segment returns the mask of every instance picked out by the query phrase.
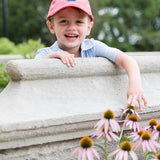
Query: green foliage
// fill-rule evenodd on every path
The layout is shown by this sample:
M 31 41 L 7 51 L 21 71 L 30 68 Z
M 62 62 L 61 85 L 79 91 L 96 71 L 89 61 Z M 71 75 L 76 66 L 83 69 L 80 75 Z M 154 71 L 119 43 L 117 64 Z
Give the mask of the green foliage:
M 127 0 L 120 1 L 116 0 L 90 0 L 92 10 L 94 17 L 94 25 L 91 32 L 89 38 L 98 39 L 112 46 L 120 49 L 124 51 L 155 51 L 160 50 L 159 40 L 160 34 L 160 0 L 135 0 L 131 1 Z M 21 1 L 17 0 L 9 0 L 8 3 L 8 25 L 9 39 L 15 43 L 15 44 L 23 42 L 29 39 L 37 39 L 41 38 L 43 43 L 48 46 L 52 44 L 55 40 L 55 35 L 52 35 L 46 25 L 46 18 L 51 0 L 47 1 L 41 0 L 25 0 Z M 0 18 L 0 26 L 2 26 L 2 18 Z M 0 11 L 2 8 L 2 3 L 0 3 Z M 2 17 L 2 12 L 0 12 L 0 17 Z M 0 36 L 2 36 L 2 32 L 0 32 Z
M 155 155 L 157 155 L 153 152 L 146 152 L 144 155 L 144 159 L 147 160 L 151 159 L 152 157 L 150 156 Z
M 17 49 L 14 43 L 9 40 L 10 39 L 4 38 L 0 38 L 0 54 L 6 55 L 9 54 L 17 54 Z
M 130 141 L 131 140 L 126 137 L 122 137 L 119 141 L 118 145 L 120 146 L 121 143 L 126 141 Z
M 36 53 L 38 49 L 46 47 L 42 44 L 41 44 L 40 40 L 35 40 L 29 39 L 27 43 L 25 42 L 21 44 L 17 45 L 17 49 L 19 53 L 23 55 L 25 58 L 26 59 L 32 59 L 34 58 Z
M 3 89 L 4 88 L 5 88 L 9 82 L 10 78 L 7 73 L 3 65 L 4 64 L 0 64 L 0 93 Z
M 40 40 L 33 40 L 31 39 L 26 42 L 16 45 L 8 39 L 6 38 L 0 38 L 0 54 L 5 54 L 3 55 L 12 54 L 19 54 L 23 55 L 25 59 L 32 59 L 34 58 L 36 53 L 38 49 L 45 47 L 41 42 Z M 0 92 L 5 88 L 8 83 L 10 79 L 3 65 L 4 64 L 0 64 Z
M 30 39 L 26 42 L 21 43 L 16 45 L 8 39 L 6 38 L 0 38 L 0 54 L 5 54 L 3 55 L 10 54 L 20 54 L 24 56 L 24 58 L 28 59 L 32 59 L 34 58 L 36 53 L 38 49 L 45 47 L 41 42 L 40 40 L 36 40 Z
M 96 33 L 97 37 L 100 33 L 103 33 L 103 35 L 100 39 L 104 42 L 108 42 L 113 46 L 119 48 L 124 51 L 153 51 L 160 50 L 160 41 L 158 37 L 159 37 L 160 27 L 160 0 L 152 0 L 154 1 L 146 0 L 147 1 L 141 0 L 133 0 L 132 2 L 127 0 L 120 1 L 108 0 L 104 0 L 103 5 L 101 1 L 101 0 L 97 1 L 93 0 L 93 2 L 91 2 L 93 9 L 97 6 L 99 12 L 94 12 L 95 16 L 95 18 L 98 18 L 98 26 L 96 19 L 94 28 L 96 32 L 94 31 L 94 35 Z

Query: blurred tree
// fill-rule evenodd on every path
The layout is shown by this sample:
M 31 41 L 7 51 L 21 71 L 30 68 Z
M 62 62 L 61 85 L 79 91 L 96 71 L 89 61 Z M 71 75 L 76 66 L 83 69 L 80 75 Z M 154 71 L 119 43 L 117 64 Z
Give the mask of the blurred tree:
M 15 42 L 16 43 L 25 42 L 29 39 L 31 38 L 33 39 L 37 39 L 41 38 L 43 42 L 48 43 L 49 43 L 50 39 L 52 40 L 53 39 L 50 34 L 46 26 L 46 17 L 47 13 L 51 0 L 46 3 L 46 1 L 40 0 L 25 0 L 21 1 L 17 0 L 9 0 L 8 3 L 8 25 L 9 39 Z M 2 4 L 0 2 L 0 8 L 2 8 Z M 2 24 L 2 19 L 0 19 L 0 24 Z M 0 18 L 1 16 L 2 12 L 1 14 L 0 12 Z M 1 36 L 2 36 L 1 32 L 0 35 Z
M 109 45 L 122 49 L 124 51 L 151 51 L 160 50 L 160 4 L 160 0 L 135 0 L 131 1 L 127 0 L 120 1 L 116 0 L 90 0 L 92 10 L 94 17 L 94 26 L 91 33 L 90 37 L 101 40 Z M 9 38 L 16 43 L 26 41 L 31 38 L 33 39 L 37 39 L 41 38 L 42 42 L 47 46 L 52 44 L 55 40 L 55 36 L 51 35 L 46 25 L 46 18 L 51 0 L 46 1 L 42 0 L 25 0 L 21 1 L 17 0 L 8 0 L 8 24 Z M 0 19 L 0 32 L 1 30 L 2 19 Z M 2 5 L 0 2 L 0 10 L 2 9 Z M 1 14 L 0 12 L 0 17 L 2 17 Z M 1 32 L 0 36 L 2 36 Z
M 133 0 L 132 2 L 128 0 L 119 1 L 115 0 L 103 0 L 103 3 L 101 0 L 95 1 L 97 0 L 92 0 L 91 3 L 95 17 L 95 18 L 99 20 L 95 20 L 94 37 L 97 36 L 97 38 L 112 46 L 122 49 L 124 51 L 139 51 L 137 50 L 146 51 L 151 51 L 160 50 L 160 0 Z M 97 11 L 94 9 L 97 8 Z

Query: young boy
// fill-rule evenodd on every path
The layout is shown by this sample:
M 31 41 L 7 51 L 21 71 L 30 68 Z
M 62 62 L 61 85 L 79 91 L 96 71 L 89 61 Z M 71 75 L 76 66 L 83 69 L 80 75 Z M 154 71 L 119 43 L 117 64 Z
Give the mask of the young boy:
M 127 101 L 128 105 L 134 106 L 137 100 L 138 102 L 140 111 L 142 111 L 143 105 L 147 104 L 143 91 L 141 84 L 140 72 L 137 63 L 132 58 L 125 54 L 121 51 L 115 48 L 112 48 L 101 42 L 93 39 L 85 39 L 90 33 L 91 29 L 93 25 L 93 16 L 91 10 L 90 5 L 88 0 L 53 0 L 50 7 L 47 18 L 47 25 L 51 33 L 56 35 L 57 41 L 50 47 L 45 48 L 38 50 L 35 59 L 48 58 L 59 58 L 65 64 L 69 67 L 72 66 L 73 68 L 76 63 L 74 57 L 104 57 L 110 60 L 119 66 L 124 68 L 128 74 L 129 82 L 127 94 Z

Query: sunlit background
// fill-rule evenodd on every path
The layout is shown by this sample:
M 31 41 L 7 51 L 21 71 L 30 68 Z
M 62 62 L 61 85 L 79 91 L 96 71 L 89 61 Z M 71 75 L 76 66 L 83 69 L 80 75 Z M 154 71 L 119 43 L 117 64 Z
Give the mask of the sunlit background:
M 98 39 L 106 43 L 111 46 L 118 48 L 124 51 L 156 51 L 160 50 L 160 0 L 101 0 L 90 0 L 92 10 L 94 17 L 94 26 L 91 33 L 90 38 Z M 46 18 L 51 0 L 2 0 L 0 4 L 0 38 L 5 36 L 11 41 L 17 44 L 24 42 L 26 42 L 30 39 L 36 40 L 40 40 L 44 45 L 49 46 L 55 41 L 55 36 L 51 35 L 46 25 Z

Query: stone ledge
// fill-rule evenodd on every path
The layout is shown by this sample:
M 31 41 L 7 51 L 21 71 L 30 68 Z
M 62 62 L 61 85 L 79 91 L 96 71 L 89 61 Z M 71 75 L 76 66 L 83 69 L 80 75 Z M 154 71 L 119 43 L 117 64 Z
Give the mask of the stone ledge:
M 54 59 L 33 60 L 11 60 L 7 65 L 7 71 L 10 76 L 13 80 L 28 80 L 43 79 L 60 78 L 75 77 L 94 76 L 115 75 L 125 73 L 123 69 L 121 69 L 110 62 L 107 59 L 98 57 L 100 58 L 77 58 L 76 61 L 77 65 L 73 68 L 71 67 L 69 68 L 63 64 L 60 60 Z M 142 73 L 159 72 L 160 68 L 160 58 L 157 58 L 157 56 L 134 56 L 134 59 L 138 62 L 140 69 Z M 152 66 L 151 68 L 149 67 Z
M 160 56 L 160 51 L 153 51 L 151 52 L 127 52 L 125 53 L 131 56 Z
M 103 112 L 107 109 L 112 109 L 115 113 L 117 119 L 120 115 L 120 107 L 122 108 L 126 107 L 127 76 L 123 70 L 117 67 L 107 60 L 103 58 L 87 58 L 85 59 L 76 59 L 77 65 L 73 68 L 68 68 L 58 60 L 18 60 L 10 61 L 7 66 L 7 69 L 12 79 L 9 84 L 0 95 L 0 101 L 2 105 L 0 105 L 0 118 L 0 153 L 4 152 L 0 159 L 5 160 L 9 157 L 9 160 L 24 160 L 24 158 L 19 155 L 23 150 L 25 157 L 29 156 L 31 160 L 32 155 L 27 153 L 24 149 L 32 150 L 34 158 L 41 152 L 37 152 L 32 148 L 38 148 L 52 143 L 53 149 L 58 142 L 62 149 L 63 142 L 71 146 L 73 142 L 81 137 L 88 135 L 92 133 L 95 122 L 101 118 Z M 154 55 L 155 56 L 133 56 L 137 61 L 141 69 L 143 86 L 148 100 L 148 106 L 141 115 L 142 119 L 141 123 L 145 123 L 152 117 L 159 119 L 160 107 L 160 82 L 160 58 Z M 59 156 L 54 159 L 65 159 L 54 150 L 53 152 Z M 66 160 L 69 159 L 66 155 Z M 37 160 L 41 159 L 40 156 Z M 43 156 L 45 157 L 45 152 Z
M 2 146 L 8 146 L 8 148 L 6 149 L 0 150 L 0 159 L 3 160 L 25 160 L 23 159 L 32 160 L 47 160 L 45 159 L 54 160 L 66 160 L 70 159 L 70 160 L 75 159 L 77 158 L 71 158 L 70 155 L 74 149 L 78 146 L 78 142 L 81 137 L 90 135 L 93 131 L 93 127 L 94 125 L 97 121 L 95 120 L 79 123 L 74 124 L 73 122 L 72 125 L 75 125 L 75 129 L 69 133 L 68 126 L 66 126 L 63 128 L 65 126 L 56 126 L 58 127 L 56 128 L 61 127 L 59 130 L 59 134 L 55 134 L 55 131 L 50 129 L 50 134 L 47 133 L 42 130 L 40 132 L 36 132 L 38 136 L 33 137 L 33 136 L 29 138 L 24 136 L 23 139 L 26 143 L 25 147 L 20 145 L 19 148 L 17 144 L 23 144 L 19 137 L 16 141 L 11 140 L 6 143 L 1 142 Z M 141 113 L 140 115 L 142 119 L 140 124 L 144 125 L 148 124 L 148 120 L 152 117 L 156 118 L 159 122 L 160 120 L 160 119 L 159 115 L 160 111 L 160 106 L 156 106 L 152 107 L 148 107 L 145 112 Z M 109 143 L 110 147 L 108 148 L 108 152 L 115 150 L 115 143 Z M 103 142 L 99 140 L 93 140 L 97 143 L 99 143 L 103 144 Z M 140 157 L 143 152 L 142 151 L 141 153 L 139 149 L 138 153 Z M 151 110 L 156 107 L 158 110 L 154 111 L 151 111 Z M 49 131 L 49 127 L 47 128 L 42 128 L 45 130 Z M 85 128 L 78 127 L 82 125 L 87 127 Z M 116 117 L 120 114 L 120 112 L 116 113 Z M 30 142 L 34 143 L 34 145 L 31 145 Z M 97 118 L 94 114 L 93 117 Z M 66 129 L 65 133 L 64 134 L 64 129 Z M 27 145 L 28 141 L 30 145 Z M 16 149 L 14 146 L 16 143 Z M 100 119 L 100 114 L 98 116 Z M 62 129 L 62 133 L 60 130 Z M 127 130 L 124 131 L 127 132 Z M 23 134 L 23 132 L 20 133 Z M 76 116 L 75 119 L 77 118 Z M 42 134 L 45 133 L 44 135 Z
M 7 62 L 11 60 L 22 59 L 23 59 L 25 58 L 21 55 L 0 55 L 0 64 L 2 64 L 6 65 Z
M 19 148 L 29 146 L 39 145 L 54 142 L 58 142 L 76 139 L 85 136 L 90 135 L 92 134 L 94 130 L 94 126 L 99 119 L 102 118 L 102 113 L 97 113 L 99 114 L 85 115 L 69 117 L 65 117 L 65 122 L 62 122 L 56 125 L 54 121 L 45 119 L 45 121 L 39 121 L 40 124 L 37 124 L 35 121 L 22 123 L 23 126 L 17 126 L 20 124 L 13 124 L 16 126 L 9 125 L 1 126 L 0 141 L 0 150 L 15 148 Z M 153 117 L 158 120 L 160 120 L 159 113 L 160 115 L 160 106 L 154 106 L 150 107 L 147 107 L 143 113 L 139 113 L 142 119 L 140 122 L 141 124 L 146 125 L 151 117 Z M 117 110 L 118 111 L 114 111 L 117 119 L 120 117 L 121 112 Z M 56 119 L 57 122 L 62 119 Z M 106 107 L 106 109 L 110 109 L 111 108 Z

